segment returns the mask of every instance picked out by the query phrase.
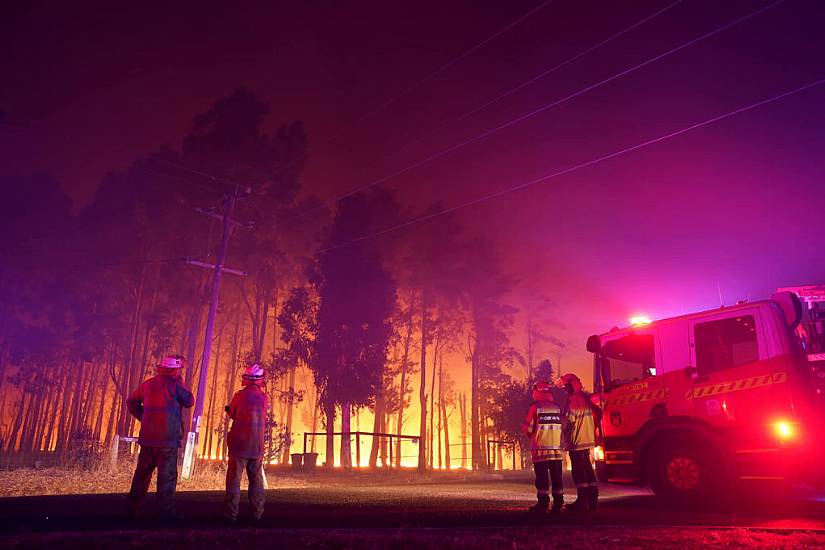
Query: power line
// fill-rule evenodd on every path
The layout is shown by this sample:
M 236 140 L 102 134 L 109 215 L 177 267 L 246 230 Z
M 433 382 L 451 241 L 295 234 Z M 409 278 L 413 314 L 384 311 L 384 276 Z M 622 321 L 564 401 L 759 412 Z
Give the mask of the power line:
M 455 118 L 439 124 L 429 132 L 435 133 L 444 128 L 452 126 L 489 107 L 518 91 L 544 78 L 575 61 L 629 32 L 683 2 L 683 0 L 676 1 L 614 34 L 608 38 L 562 62 L 509 89 L 505 92 L 470 110 Z M 295 216 L 296 219 L 301 218 L 319 209 L 331 206 L 343 199 L 365 189 L 363 186 L 357 189 L 339 197 L 332 199 Z M 410 145 L 419 140 L 413 139 L 408 141 L 387 156 L 392 156 L 404 151 Z M 364 168 L 374 165 L 378 160 L 368 163 Z
M 384 176 L 336 198 L 330 202 L 334 204 L 353 195 L 372 188 L 396 177 L 416 169 L 466 146 L 481 140 L 509 127 L 513 126 L 550 109 L 629 74 L 676 53 L 701 41 L 714 36 L 736 25 L 752 18 L 784 2 L 784 0 L 778 0 L 772 3 L 669 50 L 665 52 L 570 94 L 562 98 L 543 105 L 531 111 L 485 131 L 447 148 L 443 149 L 392 173 Z M 302 217 L 315 209 L 311 209 L 287 221 Z M 325 203 L 322 207 L 329 204 Z
M 825 78 L 783 93 L 711 118 L 684 128 L 590 160 L 576 165 L 532 180 L 508 187 L 499 191 L 470 200 L 452 207 L 428 214 L 367 235 L 328 247 L 319 251 L 325 252 L 349 245 L 392 232 L 484 202 L 546 181 L 602 162 L 629 153 L 647 146 L 667 140 L 739 114 L 782 99 L 825 83 Z
M 399 93 L 385 101 L 377 107 L 369 111 L 334 134 L 328 141 L 334 141 L 339 138 L 342 134 L 352 126 L 356 126 L 387 108 L 401 98 L 422 85 L 429 80 L 447 70 L 476 51 L 550 4 L 554 0 L 547 0 L 541 4 L 500 29 L 493 34 L 467 50 L 414 83 L 401 90 Z

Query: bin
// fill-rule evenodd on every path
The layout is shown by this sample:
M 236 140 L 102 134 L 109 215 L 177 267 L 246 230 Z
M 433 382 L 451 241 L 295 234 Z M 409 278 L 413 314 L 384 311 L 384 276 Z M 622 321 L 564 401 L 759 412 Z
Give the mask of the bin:
M 317 461 L 318 453 L 311 452 L 313 453 L 308 453 L 304 454 L 304 469 L 315 469 Z
M 303 464 L 303 453 L 294 453 L 289 456 L 291 456 L 291 462 L 293 469 L 300 470 Z

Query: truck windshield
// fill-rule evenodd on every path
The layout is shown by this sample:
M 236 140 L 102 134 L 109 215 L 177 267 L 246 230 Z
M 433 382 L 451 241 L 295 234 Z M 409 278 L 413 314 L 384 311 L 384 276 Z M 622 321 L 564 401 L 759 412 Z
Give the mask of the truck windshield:
M 600 351 L 602 380 L 605 391 L 609 391 L 624 384 L 656 375 L 653 334 L 631 334 L 620 338 L 606 342 Z

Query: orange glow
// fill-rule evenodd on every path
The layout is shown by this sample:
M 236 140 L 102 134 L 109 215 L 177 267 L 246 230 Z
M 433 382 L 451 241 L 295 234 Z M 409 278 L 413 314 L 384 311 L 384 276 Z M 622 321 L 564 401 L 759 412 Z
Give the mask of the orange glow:
M 779 421 L 774 424 L 774 429 L 775 433 L 780 440 L 787 440 L 793 438 L 795 434 L 794 426 L 790 423 L 786 421 Z
M 649 324 L 652 322 L 650 318 L 644 315 L 635 315 L 630 318 L 630 322 L 631 326 L 641 326 Z
M 603 461 L 605 458 L 603 447 L 599 446 L 596 446 L 594 450 L 594 460 L 599 461 Z

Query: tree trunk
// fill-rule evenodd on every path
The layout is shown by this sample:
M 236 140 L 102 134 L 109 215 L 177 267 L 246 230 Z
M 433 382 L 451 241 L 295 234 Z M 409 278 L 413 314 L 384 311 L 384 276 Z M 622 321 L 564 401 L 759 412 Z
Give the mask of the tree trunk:
M 324 405 L 325 406 L 326 424 L 326 459 L 325 466 L 330 469 L 334 467 L 334 434 L 335 404 L 331 400 L 327 399 Z
M 437 338 L 434 347 L 430 394 L 429 436 L 428 447 L 428 467 L 432 469 L 434 461 L 434 428 L 435 404 L 435 388 L 436 372 L 438 352 L 438 340 Z
M 420 328 L 421 336 L 420 359 L 420 385 L 419 392 L 420 414 L 419 440 L 418 459 L 418 470 L 422 472 L 426 470 L 427 448 L 427 406 L 426 383 L 426 352 L 428 344 L 428 326 L 427 322 L 428 310 L 424 297 L 422 295 L 421 314 L 422 315 Z
M 26 403 L 26 393 L 24 390 L 21 395 L 21 399 L 18 410 L 9 439 L 7 447 L 7 451 L 14 451 L 19 431 L 23 421 L 24 410 Z
M 240 347 L 243 336 L 243 325 L 241 322 L 241 308 L 237 305 L 235 313 L 235 328 L 233 336 L 232 351 L 230 357 L 230 363 L 227 372 L 226 384 L 225 405 L 230 404 L 234 394 L 234 388 L 239 360 Z M 228 433 L 230 421 L 228 415 L 223 415 L 223 435 L 220 453 L 221 460 L 228 456 L 228 450 L 226 437 Z
M 438 462 L 438 468 L 442 470 L 442 433 L 446 425 L 443 414 L 444 399 L 443 386 L 443 351 L 439 355 L 439 365 L 438 378 L 439 382 L 438 387 Z M 435 414 L 435 408 L 432 413 Z
M 209 391 L 208 415 L 206 419 L 206 434 L 204 450 L 202 456 L 212 459 L 212 450 L 214 426 L 215 408 L 216 394 L 218 390 L 217 384 L 220 361 L 222 343 L 223 327 L 219 331 L 211 384 Z
M 350 469 L 352 466 L 351 453 L 351 438 L 349 434 L 351 431 L 351 406 L 350 402 L 346 401 L 342 403 L 342 430 L 340 453 L 341 451 L 341 466 L 346 469 Z
M 409 363 L 409 355 L 413 330 L 413 317 L 414 297 L 411 295 L 407 325 L 407 330 L 404 343 L 404 348 L 401 369 L 401 374 L 399 396 L 399 407 L 396 425 L 396 435 L 398 436 L 395 443 L 396 447 L 395 455 L 396 467 L 400 467 L 401 463 L 401 439 L 403 424 L 403 418 L 405 405 L 406 381 L 407 370 Z
M 479 382 L 480 372 L 479 344 L 477 340 L 472 346 L 471 363 L 471 407 L 470 416 L 471 446 L 472 466 L 473 470 L 481 470 L 486 464 L 486 453 L 482 452 L 481 441 L 481 430 L 479 412 L 480 403 L 479 400 Z
M 459 401 L 461 421 L 460 432 L 462 441 L 461 460 L 462 468 L 466 469 L 468 465 L 467 458 L 468 460 L 467 445 L 467 422 L 466 399 L 466 393 L 463 392 L 459 397 Z
M 124 372 L 123 391 L 127 394 L 123 398 L 127 397 L 135 378 L 133 371 L 135 367 L 138 341 L 138 334 L 139 330 L 143 303 L 144 287 L 146 271 L 146 264 L 142 264 L 136 294 L 135 307 L 133 313 L 129 357 Z M 128 434 L 130 429 L 131 421 L 130 416 L 125 406 L 121 410 L 120 424 L 123 434 Z
M 373 426 L 373 434 L 386 432 L 383 424 L 385 416 L 384 411 L 384 388 L 382 387 L 376 397 Z M 376 468 L 379 453 L 380 445 L 382 438 L 374 435 L 372 438 L 369 460 L 369 468 Z
M 286 439 L 282 455 L 281 464 L 287 464 L 290 456 L 292 445 L 292 430 L 295 392 L 295 382 L 297 365 L 293 365 L 289 370 L 288 387 L 288 397 L 286 421 L 285 426 Z

